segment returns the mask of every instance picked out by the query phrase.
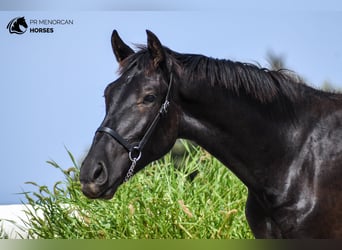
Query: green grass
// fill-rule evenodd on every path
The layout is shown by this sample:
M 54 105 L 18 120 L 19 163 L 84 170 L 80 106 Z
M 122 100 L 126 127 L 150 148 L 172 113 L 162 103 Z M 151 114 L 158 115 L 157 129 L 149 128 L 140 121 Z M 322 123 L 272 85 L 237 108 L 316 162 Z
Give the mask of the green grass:
M 151 164 L 134 176 L 131 180 L 120 187 L 112 200 L 108 201 L 87 199 L 80 190 L 80 184 L 78 180 L 79 168 L 71 153 L 68 152 L 74 166 L 65 170 L 55 162 L 48 163 L 64 173 L 65 179 L 57 183 L 50 189 L 45 186 L 41 186 L 33 182 L 28 183 L 34 186 L 35 191 L 25 192 L 26 204 L 34 206 L 26 215 L 31 219 L 26 223 L 29 228 L 29 235 L 33 238 L 54 238 L 73 239 L 77 238 L 106 239 L 208 239 L 253 238 L 244 215 L 244 207 L 247 191 L 240 181 L 220 163 L 206 152 L 198 147 L 193 147 L 186 143 L 187 154 L 180 163 L 181 167 L 176 168 L 174 158 L 169 154 L 162 159 Z M 188 175 L 197 169 L 199 173 L 193 181 L 189 181 Z

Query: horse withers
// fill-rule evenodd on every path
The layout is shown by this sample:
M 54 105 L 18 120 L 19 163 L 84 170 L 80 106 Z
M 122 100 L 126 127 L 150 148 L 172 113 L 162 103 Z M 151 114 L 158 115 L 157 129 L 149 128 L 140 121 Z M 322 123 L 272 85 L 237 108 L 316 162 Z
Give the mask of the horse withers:
M 162 45 L 158 38 L 151 32 L 147 30 L 147 47 L 141 46 L 135 51 L 123 42 L 115 30 L 111 40 L 114 53 L 120 67 L 120 77 L 105 88 L 106 115 L 95 135 L 91 148 L 81 167 L 80 179 L 83 193 L 88 197 L 110 199 L 120 185 L 151 162 L 162 157 L 171 149 L 178 137 L 193 140 L 226 165 L 248 187 L 248 197 L 246 205 L 246 216 L 252 231 L 257 238 L 342 238 L 342 95 L 315 90 L 285 71 L 275 71 L 261 68 L 251 64 L 215 59 L 201 55 L 177 53 Z

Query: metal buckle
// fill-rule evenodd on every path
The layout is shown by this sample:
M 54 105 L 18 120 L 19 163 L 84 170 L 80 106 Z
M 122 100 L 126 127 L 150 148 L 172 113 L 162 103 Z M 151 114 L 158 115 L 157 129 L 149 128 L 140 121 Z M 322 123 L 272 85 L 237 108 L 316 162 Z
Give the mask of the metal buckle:
M 160 111 L 161 114 L 163 115 L 167 114 L 168 110 L 168 109 L 170 102 L 166 100 L 162 105 Z

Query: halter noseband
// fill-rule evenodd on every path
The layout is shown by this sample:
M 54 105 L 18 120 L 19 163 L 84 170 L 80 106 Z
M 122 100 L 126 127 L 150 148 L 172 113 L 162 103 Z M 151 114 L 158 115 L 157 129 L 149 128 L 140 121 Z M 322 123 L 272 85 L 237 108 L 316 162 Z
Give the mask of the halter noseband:
M 142 138 L 139 143 L 132 144 L 125 139 L 112 129 L 108 127 L 102 126 L 98 128 L 96 132 L 102 132 L 108 134 L 120 144 L 127 150 L 129 159 L 132 163 L 127 173 L 124 182 L 128 181 L 133 175 L 135 166 L 137 162 L 142 156 L 142 151 L 145 145 L 149 139 L 156 126 L 158 122 L 162 116 L 167 114 L 170 101 L 169 103 L 170 91 L 172 86 L 172 82 L 173 76 L 171 72 L 170 76 L 168 88 L 167 93 L 165 99 L 160 108 L 158 112 Z

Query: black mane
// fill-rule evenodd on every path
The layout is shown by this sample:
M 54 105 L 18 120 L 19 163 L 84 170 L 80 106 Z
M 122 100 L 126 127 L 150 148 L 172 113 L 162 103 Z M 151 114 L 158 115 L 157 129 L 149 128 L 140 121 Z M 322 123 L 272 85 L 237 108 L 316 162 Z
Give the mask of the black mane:
M 285 98 L 291 101 L 296 100 L 300 92 L 297 87 L 303 84 L 298 76 L 287 70 L 270 70 L 266 68 L 262 68 L 256 65 L 248 63 L 235 62 L 230 60 L 220 59 L 216 59 L 202 55 L 192 54 L 183 54 L 176 52 L 164 47 L 167 54 L 174 64 L 174 68 L 178 73 L 185 74 L 182 76 L 190 82 L 201 81 L 208 83 L 211 87 L 218 86 L 223 87 L 232 91 L 238 95 L 243 91 L 250 96 L 262 103 L 266 103 L 271 102 L 280 98 Z M 121 73 L 125 72 L 136 66 L 141 69 L 144 68 L 148 71 L 151 71 L 153 67 L 148 50 L 145 46 L 138 45 L 140 50 L 125 60 L 120 69 Z
M 301 83 L 297 77 L 286 70 L 279 70 L 277 71 L 259 67 L 253 64 L 237 62 L 221 59 L 215 59 L 201 55 L 173 53 L 178 62 L 182 65 L 189 81 L 198 81 L 205 80 L 212 86 L 218 86 L 223 87 L 235 92 L 238 96 L 242 90 L 262 103 L 263 103 L 272 101 L 278 97 L 284 97 L 292 101 L 298 98 L 298 92 L 296 86 Z

